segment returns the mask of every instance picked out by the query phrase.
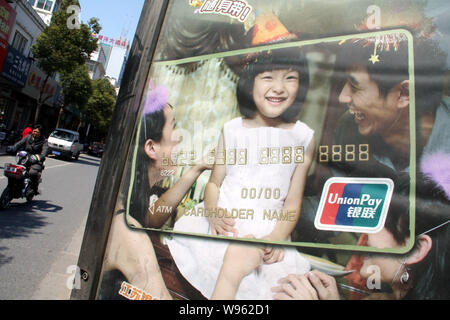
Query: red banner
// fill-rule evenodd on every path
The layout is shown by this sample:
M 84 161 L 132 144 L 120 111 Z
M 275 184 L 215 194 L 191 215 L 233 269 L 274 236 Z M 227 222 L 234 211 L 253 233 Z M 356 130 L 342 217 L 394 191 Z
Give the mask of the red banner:
M 4 0 L 0 0 L 0 71 L 2 67 L 7 53 L 9 37 L 15 21 L 16 13 L 14 9 Z
M 0 39 L 4 40 L 8 42 L 11 31 L 15 21 L 16 13 L 14 9 L 4 0 L 0 0 Z

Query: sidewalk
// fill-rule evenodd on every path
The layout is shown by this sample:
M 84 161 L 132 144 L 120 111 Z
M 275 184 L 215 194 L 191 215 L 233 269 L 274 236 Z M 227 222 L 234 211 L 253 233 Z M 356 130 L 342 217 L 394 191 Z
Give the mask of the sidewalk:
M 46 276 L 42 280 L 37 291 L 33 295 L 31 299 L 34 300 L 70 300 L 71 290 L 72 286 L 76 291 L 76 284 L 73 286 L 73 280 L 75 276 L 76 268 L 83 238 L 85 228 L 86 220 L 83 220 L 81 224 L 73 236 L 67 247 L 62 250 L 59 254 L 59 258 L 54 262 Z

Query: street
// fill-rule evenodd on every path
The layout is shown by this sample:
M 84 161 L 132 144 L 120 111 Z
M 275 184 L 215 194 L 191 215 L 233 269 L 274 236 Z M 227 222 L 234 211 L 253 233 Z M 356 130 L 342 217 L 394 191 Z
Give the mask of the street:
M 9 209 L 0 212 L 0 300 L 7 299 L 68 299 L 70 295 L 70 279 L 74 274 L 94 187 L 99 166 L 101 159 L 81 153 L 78 161 L 73 160 L 69 161 L 48 157 L 45 163 L 45 169 L 42 176 L 42 182 L 39 187 L 41 194 L 35 197 L 31 204 L 27 204 L 25 199 L 14 199 Z M 8 162 L 14 162 L 14 157 L 7 155 L 0 155 L 0 193 L 6 186 L 7 180 L 3 173 L 4 164 Z

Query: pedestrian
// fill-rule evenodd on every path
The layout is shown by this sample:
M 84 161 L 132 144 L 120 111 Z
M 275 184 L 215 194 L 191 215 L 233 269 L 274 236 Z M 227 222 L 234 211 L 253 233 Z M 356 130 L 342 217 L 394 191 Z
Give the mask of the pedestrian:
M 27 126 L 25 128 L 22 132 L 22 139 L 26 137 L 27 135 L 32 133 L 33 129 L 32 131 L 32 126 L 31 124 L 27 124 Z

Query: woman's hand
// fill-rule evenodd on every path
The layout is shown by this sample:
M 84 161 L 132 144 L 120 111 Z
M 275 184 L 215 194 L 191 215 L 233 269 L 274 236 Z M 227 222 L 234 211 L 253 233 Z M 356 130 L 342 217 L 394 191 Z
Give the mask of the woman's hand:
M 265 264 L 270 264 L 282 261 L 284 258 L 284 249 L 279 247 L 268 247 L 264 248 L 264 255 L 263 259 Z
M 280 285 L 271 289 L 275 292 L 274 299 L 279 300 L 339 300 L 339 295 L 335 279 L 317 270 L 315 270 L 303 275 L 290 275 L 279 280 Z
M 198 162 L 197 161 L 193 167 L 201 172 L 202 172 L 205 170 L 212 170 L 213 167 L 213 163 L 209 162 L 207 157 L 203 157 Z
M 339 300 L 340 298 L 335 278 L 317 270 L 313 270 L 307 274 L 308 278 L 318 293 L 320 300 Z
M 271 289 L 276 293 L 273 297 L 276 300 L 317 300 L 319 299 L 318 295 L 316 291 L 309 281 L 306 275 L 296 275 L 292 274 L 288 276 L 280 279 L 278 282 L 280 285 Z
M 264 251 L 264 255 L 263 260 L 265 264 L 270 264 L 282 261 L 284 258 L 284 250 L 282 247 L 278 246 L 274 246 L 266 245 L 267 246 L 263 249 Z M 274 241 L 274 239 L 269 235 L 264 237 L 261 239 L 268 241 Z
M 238 235 L 238 230 L 234 227 L 235 223 L 235 219 L 231 218 L 232 217 L 227 217 L 227 214 L 225 214 L 221 217 L 208 217 L 208 221 L 209 221 L 211 227 L 211 231 L 212 235 L 217 235 L 230 236 L 229 233 L 231 233 L 233 237 L 237 237 Z M 218 208 L 214 209 L 218 211 L 222 209 L 224 213 L 226 210 L 221 208 Z

